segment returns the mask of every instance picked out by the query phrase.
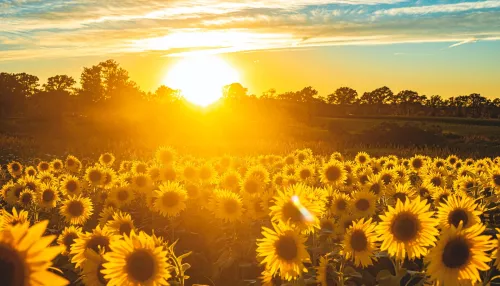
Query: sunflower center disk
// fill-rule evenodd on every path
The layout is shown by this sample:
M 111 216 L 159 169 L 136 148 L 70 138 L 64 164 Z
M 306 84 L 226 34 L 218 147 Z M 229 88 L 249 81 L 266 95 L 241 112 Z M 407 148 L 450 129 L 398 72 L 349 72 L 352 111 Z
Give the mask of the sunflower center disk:
M 99 247 L 103 248 L 107 251 L 109 251 L 109 238 L 108 238 L 104 236 L 95 236 L 88 241 L 86 249 L 87 248 L 89 248 L 93 250 L 97 253 L 99 253 Z
M 76 217 L 80 216 L 83 214 L 84 208 L 83 204 L 79 201 L 73 201 L 75 202 L 71 202 L 68 206 L 68 211 L 71 216 Z
M 227 213 L 232 214 L 237 212 L 239 208 L 239 205 L 237 201 L 233 200 L 226 200 L 224 203 L 224 208 L 226 212 Z
M 122 234 L 124 233 L 128 235 L 131 232 L 132 228 L 129 222 L 124 222 L 120 224 L 119 229 L 119 233 Z
M 276 243 L 275 247 L 277 255 L 285 260 L 292 260 L 296 258 L 298 253 L 297 245 L 295 241 L 292 237 L 287 236 L 283 236 L 279 238 L 279 239 Z
M 406 201 L 406 194 L 402 193 L 395 193 L 393 196 L 393 197 L 396 201 L 399 200 L 403 203 Z
M 450 213 L 448 217 L 448 222 L 458 228 L 460 221 L 462 221 L 464 226 L 466 226 L 468 222 L 468 216 L 466 211 L 462 209 L 457 209 L 450 212 Z
M 66 247 L 66 250 L 69 251 L 70 251 L 71 246 L 74 242 L 74 240 L 79 236 L 75 233 L 69 233 L 64 237 L 63 242 Z
M 443 264 L 449 268 L 460 268 L 466 264 L 469 259 L 470 255 L 470 250 L 469 246 L 466 241 L 461 238 L 455 238 L 447 243 L 443 251 L 442 258 Z
M 368 210 L 370 206 L 370 202 L 368 200 L 364 199 L 359 199 L 355 204 L 356 209 L 361 210 L 359 211 L 364 211 Z
M 129 194 L 127 190 L 120 190 L 117 195 L 117 197 L 120 201 L 124 201 L 128 199 L 129 198 Z
M 52 201 L 54 198 L 54 192 L 51 190 L 45 190 L 43 193 L 42 197 L 43 201 L 48 202 Z
M 8 246 L 0 244 L 0 276 L 2 281 L 2 285 L 24 285 L 24 275 L 25 277 L 24 268 L 24 264 L 22 259 L 16 251 Z
M 353 250 L 359 252 L 366 250 L 368 243 L 367 238 L 363 231 L 354 231 L 351 236 L 350 243 Z
M 340 178 L 341 174 L 341 172 L 339 168 L 337 167 L 331 167 L 327 169 L 325 174 L 328 181 L 336 181 Z
M 373 193 L 378 195 L 380 193 L 381 189 L 380 185 L 378 184 L 374 184 L 370 187 L 370 191 L 373 192 Z
M 409 241 L 413 239 L 417 236 L 419 230 L 419 226 L 418 221 L 416 215 L 404 213 L 396 217 L 392 223 L 391 230 L 396 239 L 400 241 L 405 242 Z
M 497 175 L 493 175 L 493 179 L 494 183 L 496 186 L 500 186 L 500 174 L 495 174 Z
M 152 278 L 155 271 L 155 261 L 151 254 L 144 250 L 137 250 L 130 255 L 127 260 L 126 265 L 126 269 L 128 274 L 135 280 L 141 282 L 145 282 Z
M 179 202 L 179 197 L 177 193 L 173 192 L 167 192 L 163 195 L 162 200 L 162 202 L 165 207 L 172 207 L 176 206 Z
M 347 206 L 347 202 L 344 200 L 339 200 L 338 202 L 337 200 L 336 207 L 337 209 L 341 211 L 342 211 L 346 210 Z
M 290 220 L 293 223 L 299 222 L 303 220 L 303 216 L 299 209 L 297 208 L 293 202 L 287 202 L 283 207 L 283 215 L 286 221 Z

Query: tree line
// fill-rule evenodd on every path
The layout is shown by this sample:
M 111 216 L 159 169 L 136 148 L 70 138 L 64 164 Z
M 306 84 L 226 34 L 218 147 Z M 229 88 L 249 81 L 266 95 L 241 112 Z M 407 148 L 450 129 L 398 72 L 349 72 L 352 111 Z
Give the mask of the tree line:
M 48 78 L 47 82 L 41 86 L 38 76 L 22 73 L 0 73 L 0 117 L 23 116 L 36 116 L 47 117 L 65 114 L 84 114 L 92 110 L 106 111 L 117 110 L 124 106 L 153 106 L 175 104 L 183 101 L 181 91 L 162 85 L 153 92 L 142 91 L 138 85 L 130 79 L 128 72 L 115 61 L 110 59 L 89 67 L 84 67 L 79 79 L 80 87 L 76 86 L 77 80 L 67 75 L 56 75 Z M 317 90 L 309 86 L 297 91 L 278 93 L 273 89 L 264 92 L 260 95 L 248 94 L 248 90 L 239 83 L 234 83 L 223 87 L 222 92 L 224 102 L 232 103 L 244 101 L 273 107 L 277 103 L 281 106 L 292 106 L 298 103 L 302 106 L 308 106 L 322 115 L 413 115 L 420 115 L 495 118 L 500 117 L 500 98 L 490 99 L 476 93 L 452 97 L 445 99 L 438 95 L 425 96 L 411 90 L 403 90 L 396 93 L 386 86 L 361 94 L 349 87 L 341 87 L 326 96 L 320 96 Z

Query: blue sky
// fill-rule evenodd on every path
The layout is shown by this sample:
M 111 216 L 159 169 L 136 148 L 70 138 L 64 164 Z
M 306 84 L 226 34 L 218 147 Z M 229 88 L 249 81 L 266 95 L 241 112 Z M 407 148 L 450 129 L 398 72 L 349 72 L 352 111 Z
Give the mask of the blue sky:
M 258 0 L 254 1 L 180 0 L 159 1 L 129 0 L 88 1 L 78 0 L 14 0 L 10 1 L 0 0 L 0 71 L 25 71 L 35 73 L 42 78 L 52 75 L 58 70 L 78 77 L 82 67 L 104 58 L 119 58 L 144 89 L 154 89 L 161 81 L 142 76 L 139 69 L 141 62 L 151 64 L 150 71 L 162 72 L 163 67 L 157 66 L 156 61 L 167 66 L 177 58 L 196 53 L 219 53 L 246 71 L 246 82 L 256 94 L 270 87 L 287 88 L 287 76 L 281 76 L 266 73 L 276 54 L 307 66 L 308 70 L 321 70 L 322 75 L 313 77 L 283 67 L 282 73 L 296 80 L 288 86 L 312 84 L 326 90 L 345 83 L 363 90 L 382 84 L 401 86 L 411 84 L 424 93 L 438 93 L 448 96 L 456 95 L 459 90 L 481 92 L 489 96 L 500 96 L 500 86 L 497 82 L 500 74 L 500 0 L 475 1 L 327 0 Z M 440 83 L 453 82 L 453 78 L 460 79 L 460 86 Z M 383 74 L 386 79 L 374 80 Z M 396 69 L 405 75 L 392 73 Z M 260 63 L 261 69 L 255 67 L 255 63 Z M 258 74 L 271 78 L 261 79 Z

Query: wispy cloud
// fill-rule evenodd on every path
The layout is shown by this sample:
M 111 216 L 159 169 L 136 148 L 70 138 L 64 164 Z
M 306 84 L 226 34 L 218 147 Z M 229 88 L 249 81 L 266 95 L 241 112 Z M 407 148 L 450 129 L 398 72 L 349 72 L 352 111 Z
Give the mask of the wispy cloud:
M 80 0 L 16 0 L 12 1 L 1 1 L 0 18 L 0 61 L 39 57 L 71 57 L 78 55 L 129 53 L 148 51 L 159 51 L 168 56 L 180 56 L 192 53 L 222 53 L 259 50 L 308 48 L 320 46 L 351 45 L 371 45 L 405 43 L 445 42 L 453 47 L 479 40 L 500 41 L 500 0 L 414 6 L 414 2 L 399 0 L 259 0 L 252 1 L 182 0 L 159 1 L 135 0 L 84 1 Z
M 468 11 L 475 10 L 485 9 L 500 8 L 500 1 L 496 0 L 487 0 L 489 1 L 469 2 L 464 2 L 449 4 L 443 4 L 423 6 L 403 7 L 376 11 L 374 15 L 416 15 L 421 14 L 444 13 L 451 13 Z
M 477 39 L 473 38 L 469 39 L 467 39 L 451 45 L 447 48 L 452 48 L 460 46 L 466 44 L 470 43 L 474 43 L 477 42 Z

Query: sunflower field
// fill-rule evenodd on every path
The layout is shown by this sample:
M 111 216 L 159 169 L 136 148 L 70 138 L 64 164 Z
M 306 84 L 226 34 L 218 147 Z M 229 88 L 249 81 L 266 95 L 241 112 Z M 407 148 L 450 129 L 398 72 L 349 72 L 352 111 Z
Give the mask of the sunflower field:
M 70 156 L 45 162 L 39 159 L 10 162 L 2 174 L 0 230 L 0 285 L 10 285 L 311 285 L 493 285 L 500 282 L 499 221 L 497 205 L 500 188 L 500 157 L 474 160 L 451 155 L 446 158 L 433 158 L 421 155 L 405 158 L 394 156 L 372 157 L 364 151 L 349 159 L 336 151 L 329 156 L 314 155 L 310 149 L 300 149 L 286 155 L 230 156 L 203 158 L 178 153 L 171 147 L 160 147 L 151 158 L 119 160 L 110 152 L 92 160 Z

